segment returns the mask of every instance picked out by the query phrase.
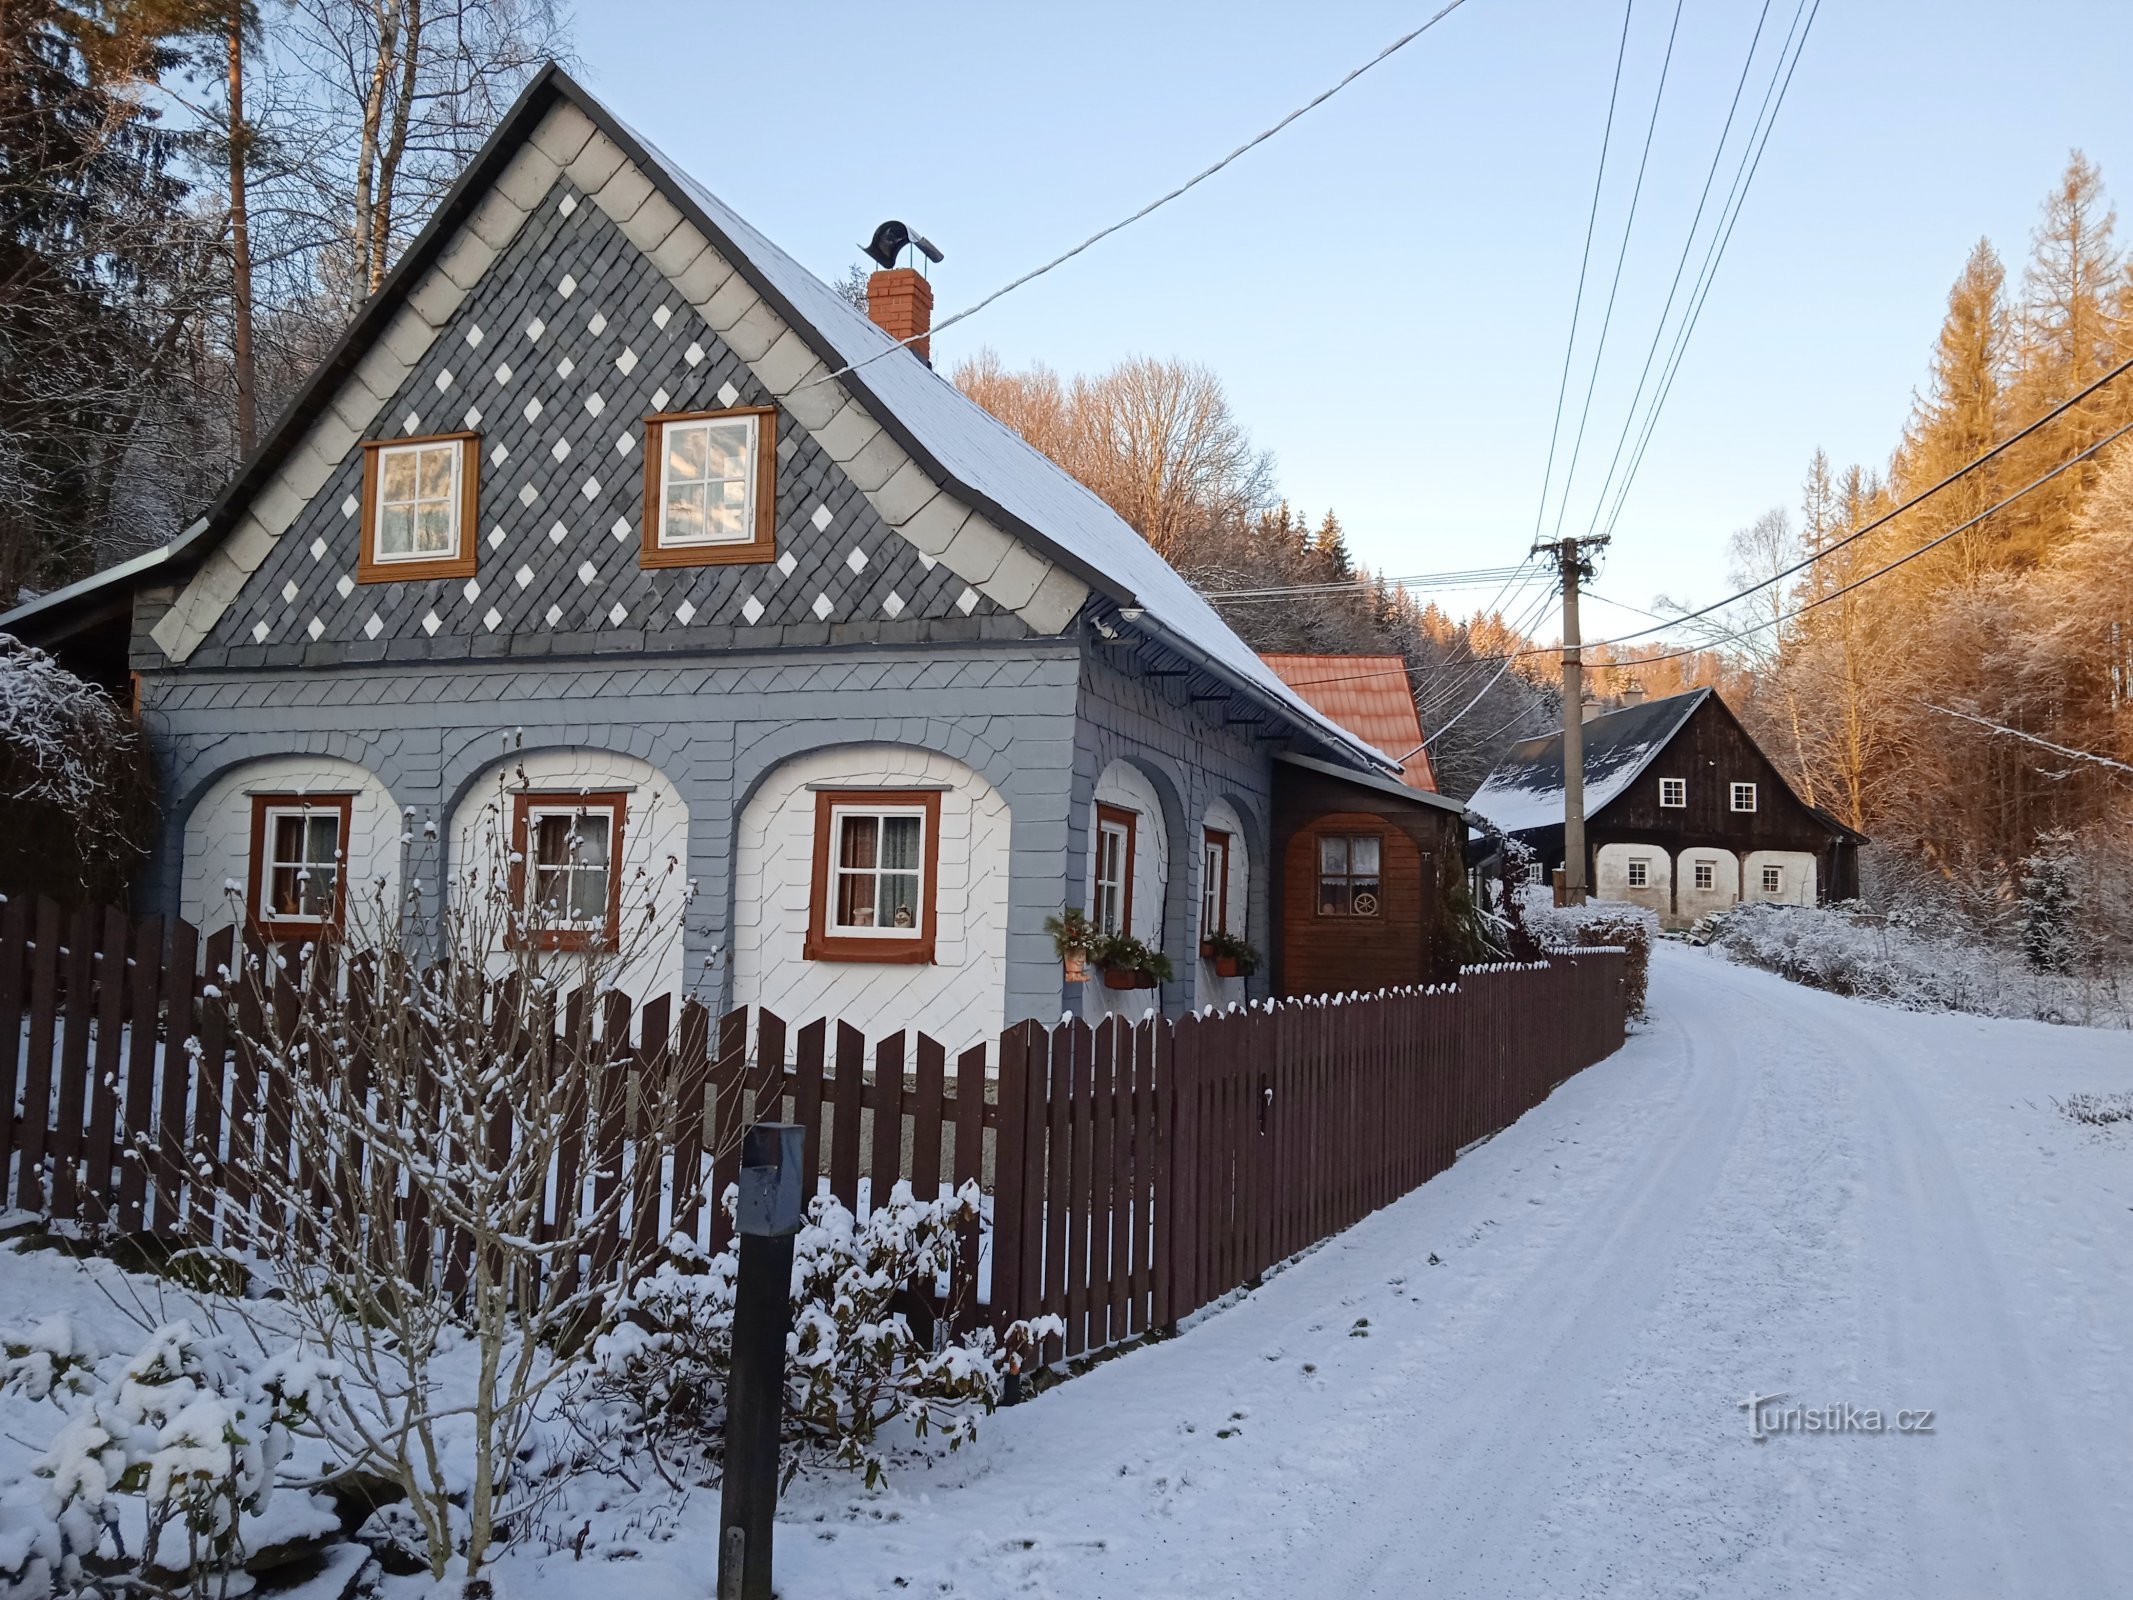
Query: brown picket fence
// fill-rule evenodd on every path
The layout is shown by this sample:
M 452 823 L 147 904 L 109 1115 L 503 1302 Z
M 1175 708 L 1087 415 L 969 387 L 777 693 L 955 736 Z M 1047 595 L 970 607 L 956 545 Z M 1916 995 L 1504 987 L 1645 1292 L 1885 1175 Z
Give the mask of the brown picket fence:
M 760 1007 L 713 1016 L 694 1000 L 580 997 L 565 1007 L 593 1005 L 584 1151 L 601 1151 L 600 1184 L 628 1170 L 634 1191 L 619 1222 L 641 1239 L 680 1231 L 717 1250 L 730 1226 L 715 1198 L 737 1175 L 739 1129 L 758 1119 L 802 1124 L 807 1192 L 825 1189 L 862 1215 L 899 1180 L 921 1200 L 975 1182 L 986 1196 L 983 1221 L 969 1231 L 947 1302 L 961 1324 L 1055 1314 L 1066 1324 L 1046 1358 L 1072 1357 L 1175 1322 L 1442 1172 L 1465 1146 L 1512 1123 L 1567 1077 L 1619 1048 L 1626 1024 L 1621 954 L 1581 949 L 1530 965 L 1466 970 L 1457 984 L 1360 996 L 1290 1000 L 1173 1020 L 1025 1023 L 953 1057 L 924 1033 L 867 1040 L 856 1027 L 825 1019 L 795 1027 Z M 0 1044 L 12 1044 L 0 1077 L 0 1203 L 76 1225 L 220 1243 L 257 1196 L 257 1162 L 304 1163 L 276 1109 L 287 1095 L 244 1044 L 261 1024 L 250 986 L 227 979 L 237 945 L 230 929 L 205 937 L 184 921 L 18 900 L 0 904 Z M 672 1148 L 629 1149 L 633 1074 L 677 1074 L 692 1114 Z M 551 1215 L 584 1196 L 583 1179 L 566 1160 L 550 1197 Z

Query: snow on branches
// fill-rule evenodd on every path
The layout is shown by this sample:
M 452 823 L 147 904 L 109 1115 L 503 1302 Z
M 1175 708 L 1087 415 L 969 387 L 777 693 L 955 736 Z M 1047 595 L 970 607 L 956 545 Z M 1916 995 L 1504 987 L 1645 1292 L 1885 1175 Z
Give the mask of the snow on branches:
M 146 851 L 151 789 L 144 744 L 121 706 L 102 688 L 78 678 L 47 654 L 0 633 L 0 798 L 20 821 L 0 844 L 0 890 L 56 892 L 67 898 L 114 896 Z

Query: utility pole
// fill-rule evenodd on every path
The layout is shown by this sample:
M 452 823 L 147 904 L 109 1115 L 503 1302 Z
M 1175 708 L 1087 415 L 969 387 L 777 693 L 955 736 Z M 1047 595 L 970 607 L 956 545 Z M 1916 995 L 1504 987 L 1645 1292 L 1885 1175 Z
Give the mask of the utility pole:
M 1532 554 L 1548 553 L 1557 560 L 1563 595 L 1562 632 L 1562 689 L 1564 790 L 1565 794 L 1564 859 L 1561 901 L 1568 906 L 1586 904 L 1589 889 L 1586 860 L 1582 738 L 1583 698 L 1581 643 L 1578 605 L 1580 582 L 1593 576 L 1592 552 L 1609 544 L 1608 536 L 1590 536 L 1535 544 Z

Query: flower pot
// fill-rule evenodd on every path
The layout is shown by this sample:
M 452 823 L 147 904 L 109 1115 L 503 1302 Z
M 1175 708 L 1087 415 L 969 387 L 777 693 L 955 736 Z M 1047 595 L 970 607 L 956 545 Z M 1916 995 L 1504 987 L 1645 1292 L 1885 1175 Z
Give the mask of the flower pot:
M 1135 981 L 1130 986 L 1137 989 L 1155 989 L 1158 985 L 1158 980 L 1152 972 L 1137 971 L 1132 975 Z
M 1141 979 L 1143 975 L 1131 969 L 1113 967 L 1103 969 L 1104 984 L 1107 989 L 1128 990 L 1141 987 Z
M 1200 956 L 1204 959 L 1217 959 L 1212 941 L 1203 939 L 1200 944 Z
M 1232 956 L 1219 956 L 1214 959 L 1214 967 L 1219 978 L 1235 978 L 1241 975 L 1242 970 L 1239 958 Z
M 1079 950 L 1071 950 L 1063 954 L 1062 959 L 1064 981 L 1071 983 L 1082 983 L 1088 979 L 1088 967 L 1087 952 Z

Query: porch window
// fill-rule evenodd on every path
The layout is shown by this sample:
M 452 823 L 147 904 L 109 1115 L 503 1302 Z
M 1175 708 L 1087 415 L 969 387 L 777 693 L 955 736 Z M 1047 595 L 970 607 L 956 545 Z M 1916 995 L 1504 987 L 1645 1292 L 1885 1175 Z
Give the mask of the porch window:
M 478 478 L 478 435 L 461 433 L 421 438 L 367 442 L 364 447 L 358 580 L 367 583 L 461 577 L 474 574 Z
M 1231 835 L 1225 830 L 1205 829 L 1203 846 L 1203 903 L 1201 925 L 1203 938 L 1216 932 L 1228 932 L 1227 897 L 1230 868 Z
M 345 870 L 351 796 L 254 795 L 253 800 L 251 898 L 252 918 L 269 937 L 311 937 L 342 920 L 345 904 Z
M 1686 808 L 1686 780 L 1679 778 L 1661 778 L 1660 783 L 1660 794 L 1659 803 L 1662 808 Z
M 809 930 L 804 953 L 808 959 L 866 962 L 925 963 L 934 959 L 940 792 L 936 791 L 826 790 L 818 794 Z
M 1318 914 L 1324 916 L 1378 917 L 1381 913 L 1381 840 L 1378 835 L 1321 835 L 1319 842 L 1319 875 Z
M 1137 813 L 1115 806 L 1100 803 L 1097 808 L 1093 921 L 1098 934 L 1131 933 L 1132 894 L 1136 847 Z
M 542 949 L 613 949 L 618 937 L 621 848 L 627 796 L 617 792 L 593 794 L 523 793 L 514 796 L 514 896 L 524 915 L 522 941 Z
M 1754 813 L 1757 809 L 1757 785 L 1751 782 L 1733 782 L 1731 786 L 1731 811 L 1738 813 Z
M 1649 861 L 1645 858 L 1631 858 L 1627 863 L 1627 885 L 1632 888 L 1644 888 L 1649 886 Z
M 1694 887 L 1699 890 L 1710 890 L 1715 888 L 1715 863 L 1708 861 L 1697 861 L 1693 867 L 1693 879 Z

